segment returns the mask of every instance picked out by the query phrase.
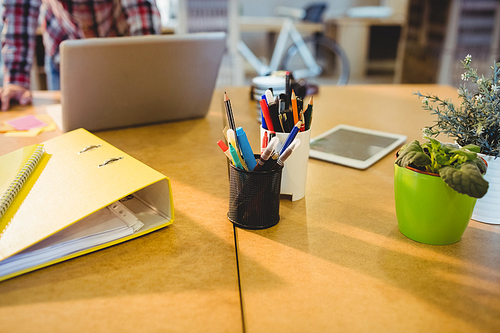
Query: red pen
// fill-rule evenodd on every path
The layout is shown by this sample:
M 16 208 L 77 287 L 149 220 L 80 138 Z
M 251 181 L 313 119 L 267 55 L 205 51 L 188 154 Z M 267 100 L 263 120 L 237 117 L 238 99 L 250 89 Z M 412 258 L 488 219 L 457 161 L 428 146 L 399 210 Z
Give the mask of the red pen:
M 265 150 L 268 144 L 268 135 L 267 131 L 265 131 L 263 136 L 262 143 L 261 153 Z
M 274 129 L 270 113 L 266 99 L 262 98 L 260 101 L 260 104 L 263 116 L 266 123 L 267 129 L 271 131 L 274 131 Z

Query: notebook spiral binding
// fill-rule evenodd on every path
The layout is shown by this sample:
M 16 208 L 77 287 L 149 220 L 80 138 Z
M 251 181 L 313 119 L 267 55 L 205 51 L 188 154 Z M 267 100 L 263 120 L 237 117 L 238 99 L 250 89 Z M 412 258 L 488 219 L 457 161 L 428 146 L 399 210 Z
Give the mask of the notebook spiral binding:
M 0 199 L 0 219 L 1 219 L 26 181 L 33 171 L 45 152 L 44 146 L 39 145 L 35 150 L 23 167 L 16 176 L 5 192 Z

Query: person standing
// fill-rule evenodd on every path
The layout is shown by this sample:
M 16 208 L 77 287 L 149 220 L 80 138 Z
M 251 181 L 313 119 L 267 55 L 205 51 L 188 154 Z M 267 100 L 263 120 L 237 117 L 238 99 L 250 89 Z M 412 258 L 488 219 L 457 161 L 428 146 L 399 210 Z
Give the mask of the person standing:
M 77 39 L 95 37 L 135 36 L 161 33 L 161 19 L 155 0 L 3 0 L 4 4 L 2 43 L 3 72 L 4 72 L 3 86 L 0 92 L 1 107 L 2 111 L 8 110 L 11 100 L 17 100 L 22 106 L 31 103 L 30 78 L 30 73 L 34 55 L 37 30 L 39 25 L 43 34 L 43 42 L 45 50 L 45 69 L 47 76 L 47 83 L 49 90 L 60 90 L 59 73 L 59 65 L 60 61 L 59 46 L 62 41 L 69 39 Z

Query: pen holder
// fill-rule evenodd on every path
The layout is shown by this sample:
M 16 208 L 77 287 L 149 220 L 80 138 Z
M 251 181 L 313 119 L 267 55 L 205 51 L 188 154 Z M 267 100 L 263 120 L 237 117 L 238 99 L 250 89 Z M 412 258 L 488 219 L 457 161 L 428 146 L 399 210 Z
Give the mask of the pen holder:
M 290 195 L 292 201 L 296 201 L 302 199 L 305 195 L 307 172 L 310 144 L 310 130 L 299 132 L 296 137 L 296 138 L 300 139 L 301 143 L 285 162 L 282 174 L 281 188 L 280 193 L 286 195 Z M 279 151 L 286 140 L 289 133 L 282 133 L 276 132 L 279 142 L 276 150 Z M 261 127 L 261 141 L 265 131 L 267 131 L 269 136 L 270 132 Z
M 264 229 L 276 225 L 279 221 L 280 190 L 282 167 L 270 171 L 254 172 L 242 170 L 230 165 L 230 191 L 228 219 L 236 226 L 247 229 Z

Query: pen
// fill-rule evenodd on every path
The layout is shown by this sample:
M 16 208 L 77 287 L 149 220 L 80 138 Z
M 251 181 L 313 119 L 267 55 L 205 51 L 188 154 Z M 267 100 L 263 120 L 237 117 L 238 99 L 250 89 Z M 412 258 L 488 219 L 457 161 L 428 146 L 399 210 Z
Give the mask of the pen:
M 289 125 L 290 120 L 288 116 L 289 116 L 285 110 L 282 114 L 283 126 L 283 128 L 285 133 L 289 133 L 291 129 L 293 126 L 293 124 L 291 128 Z
M 252 171 L 256 171 L 262 168 L 262 167 L 269 158 L 270 157 L 279 141 L 278 137 L 274 137 L 269 143 L 265 150 L 262 153 L 256 165 Z
M 265 92 L 266 99 L 268 104 L 269 104 L 274 101 L 274 99 L 273 92 L 269 89 L 268 88 Z
M 270 100 L 273 102 L 269 102 L 268 105 L 269 112 L 270 116 L 273 126 L 273 130 L 277 132 L 278 131 L 279 131 L 281 127 L 280 122 L 278 116 L 278 105 L 273 101 L 275 100 Z
M 287 137 L 280 151 L 280 155 L 284 153 L 284 152 L 292 142 L 295 138 L 300 129 L 302 122 L 300 119 L 295 126 L 293 128 Z
M 267 130 L 268 129 L 267 126 L 264 115 L 261 109 L 261 122 L 262 128 Z
M 264 152 L 268 144 L 268 133 L 269 132 L 265 131 L 262 139 L 261 152 L 262 153 Z
M 262 171 L 266 171 L 270 170 L 275 166 L 276 162 L 279 157 L 279 154 L 275 152 L 273 152 L 267 161 L 266 160 L 260 169 Z
M 285 132 L 285 130 L 283 124 L 283 118 L 282 114 L 278 114 L 278 117 L 280 125 L 281 132 Z
M 279 112 L 282 113 L 288 108 L 288 104 L 290 103 L 287 103 L 288 97 L 286 94 L 279 94 Z
M 235 134 L 233 129 L 228 129 L 227 131 L 227 135 L 226 135 L 228 143 L 232 144 L 236 151 L 238 151 L 238 147 L 236 143 L 236 141 Z
M 229 147 L 230 153 L 232 157 L 234 164 L 236 167 L 243 170 L 243 165 L 242 165 L 237 152 L 234 147 L 233 147 L 231 143 L 229 143 Z
M 232 163 L 232 157 L 230 153 L 229 149 L 222 140 L 217 141 L 217 143 L 222 150 Z
M 287 108 L 283 114 L 286 116 L 286 122 L 287 132 L 290 132 L 293 128 L 293 126 L 298 122 L 294 122 L 293 119 L 293 114 L 292 110 L 288 109 Z
M 248 169 L 249 170 L 253 170 L 256 164 L 255 158 L 247 137 L 242 127 L 238 127 L 236 130 L 236 135 L 240 149 L 241 154 L 246 165 Z
M 303 112 L 303 99 L 297 96 L 296 95 L 297 108 L 299 116 L 300 119 L 300 113 Z
M 267 126 L 267 129 L 274 131 L 274 129 L 267 102 L 263 95 L 261 101 L 260 99 L 260 104 L 263 116 L 264 116 L 265 122 Z
M 291 72 L 287 71 L 285 73 L 285 92 L 286 96 L 285 101 L 285 108 L 288 109 L 290 104 L 291 92 L 290 73 Z
M 300 129 L 301 132 L 305 131 L 305 124 L 304 115 L 304 111 L 302 111 L 301 113 L 300 111 L 299 118 L 300 116 L 300 120 L 302 123 Z
M 271 170 L 276 168 L 279 166 L 283 167 L 284 163 L 292 153 L 300 144 L 300 139 L 295 139 L 290 145 L 283 153 L 279 155 L 279 157 L 276 162 L 276 163 L 271 169 Z
M 288 122 L 287 117 L 285 113 L 287 111 L 287 107 L 286 104 L 287 98 L 286 94 L 281 94 L 280 93 L 278 102 L 279 108 L 279 113 L 281 116 L 281 123 L 283 130 L 283 132 L 287 133 L 290 131 L 290 127 L 288 126 Z
M 265 92 L 267 103 L 269 113 L 273 129 L 273 131 L 279 131 L 280 125 L 280 123 L 278 117 L 278 103 L 276 103 L 275 98 L 271 89 L 267 89 Z

